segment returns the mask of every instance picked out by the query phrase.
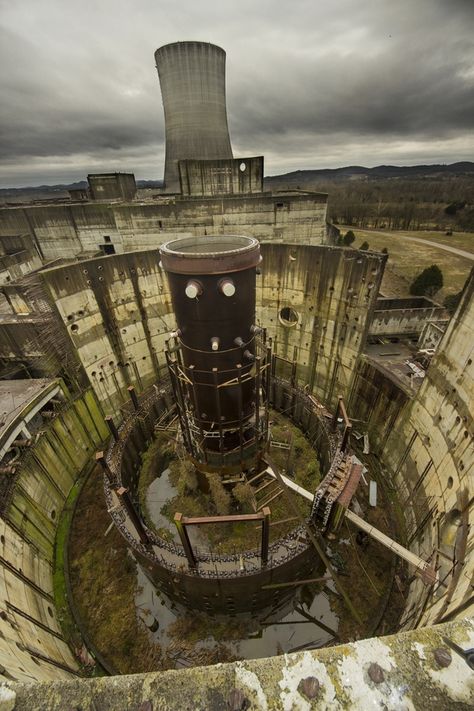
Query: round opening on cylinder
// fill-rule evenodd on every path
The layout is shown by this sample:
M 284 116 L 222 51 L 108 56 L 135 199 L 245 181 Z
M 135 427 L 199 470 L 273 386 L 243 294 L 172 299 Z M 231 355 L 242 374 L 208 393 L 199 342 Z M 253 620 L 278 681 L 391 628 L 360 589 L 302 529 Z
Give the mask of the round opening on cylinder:
M 295 327 L 299 320 L 299 315 L 297 311 L 291 307 L 283 307 L 279 313 L 279 320 L 281 324 L 287 327 Z
M 179 238 L 163 244 L 160 249 L 162 265 L 166 271 L 184 274 L 215 274 L 241 270 L 256 267 L 260 260 L 260 250 L 259 243 L 255 238 L 239 235 L 210 235 L 206 236 L 192 236 Z

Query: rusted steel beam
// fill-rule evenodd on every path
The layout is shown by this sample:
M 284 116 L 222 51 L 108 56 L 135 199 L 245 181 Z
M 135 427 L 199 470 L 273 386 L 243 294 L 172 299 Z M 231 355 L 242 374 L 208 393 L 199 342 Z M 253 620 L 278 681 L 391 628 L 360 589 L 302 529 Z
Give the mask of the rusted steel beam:
M 113 478 L 113 476 L 111 471 L 107 463 L 104 452 L 102 451 L 97 451 L 95 455 L 95 459 L 97 463 L 101 466 L 110 482 Z
M 181 518 L 180 520 L 183 525 L 200 525 L 220 523 L 232 523 L 250 521 L 260 521 L 264 519 L 263 511 L 258 513 L 252 514 L 229 515 L 223 516 L 197 517 L 187 517 L 180 514 Z
M 150 543 L 147 533 L 140 518 L 139 517 L 131 500 L 128 489 L 122 486 L 114 490 L 115 492 L 126 511 L 143 545 L 149 545 Z
M 110 431 L 113 436 L 115 441 L 119 441 L 119 433 L 117 428 L 114 422 L 113 423 L 113 419 L 110 415 L 105 417 L 105 420 L 108 426 Z
M 266 566 L 268 563 L 269 537 L 270 531 L 270 519 L 271 511 L 267 506 L 262 509 L 263 518 L 262 523 L 261 550 L 261 560 L 262 566 Z
M 340 394 L 339 399 L 339 408 L 343 418 L 346 426 L 351 426 L 351 422 L 347 414 L 347 412 L 343 398 Z
M 183 547 L 188 561 L 189 567 L 193 569 L 197 568 L 197 563 L 189 537 L 188 533 L 186 529 L 186 525 L 185 518 L 182 513 L 176 512 L 174 517 L 174 521 Z
M 133 385 L 129 385 L 127 389 L 133 405 L 134 409 L 137 410 L 139 409 L 139 404 L 135 389 Z

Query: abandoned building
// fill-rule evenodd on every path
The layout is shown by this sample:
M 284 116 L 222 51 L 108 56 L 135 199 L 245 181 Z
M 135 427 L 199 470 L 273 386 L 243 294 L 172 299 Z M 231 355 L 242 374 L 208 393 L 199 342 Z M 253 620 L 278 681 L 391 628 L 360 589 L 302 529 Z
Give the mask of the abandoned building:
M 225 51 L 205 42 L 181 42 L 161 47 L 155 54 L 166 118 L 166 157 L 163 189 L 142 195 L 130 173 L 88 175 L 89 188 L 62 200 L 0 208 L 0 508 L 0 671 L 5 708 L 175 708 L 178 684 L 181 708 L 282 708 L 358 708 L 361 702 L 394 708 L 425 708 L 428 696 L 441 708 L 468 708 L 473 702 L 474 595 L 473 508 L 474 273 L 467 283 L 456 311 L 450 319 L 442 306 L 426 298 L 386 298 L 380 290 L 387 254 L 336 246 L 337 230 L 326 222 L 326 195 L 307 191 L 265 192 L 263 157 L 233 157 L 225 104 Z M 260 624 L 269 616 L 275 631 L 297 599 L 300 630 L 311 624 L 313 631 L 298 647 L 280 632 L 276 645 L 211 668 L 171 669 L 124 677 L 86 678 L 84 655 L 106 673 L 108 650 L 94 645 L 73 600 L 66 554 L 61 558 L 67 601 L 87 652 L 72 647 L 57 605 L 58 548 L 68 546 L 64 514 L 89 479 L 106 508 L 101 537 L 117 531 L 154 595 L 161 593 L 164 607 L 149 612 L 148 634 L 163 629 L 160 609 L 183 615 L 188 611 L 233 621 L 246 615 Z M 142 462 L 154 441 L 174 448 L 175 468 L 195 499 L 210 502 L 204 514 L 172 509 L 169 523 L 152 521 L 140 497 Z M 384 590 L 362 623 L 356 585 L 333 552 L 340 543 L 355 554 L 356 578 L 371 577 L 360 561 L 382 550 Z M 301 588 L 317 584 L 319 595 L 335 595 L 358 631 L 344 636 L 321 621 L 325 636 L 312 645 L 319 616 L 301 603 Z M 251 548 L 232 539 L 234 523 L 250 531 Z M 169 475 L 156 471 L 152 484 L 158 493 L 171 485 Z M 295 474 L 298 456 L 306 468 L 300 480 Z M 392 608 L 395 593 L 403 601 L 395 618 Z

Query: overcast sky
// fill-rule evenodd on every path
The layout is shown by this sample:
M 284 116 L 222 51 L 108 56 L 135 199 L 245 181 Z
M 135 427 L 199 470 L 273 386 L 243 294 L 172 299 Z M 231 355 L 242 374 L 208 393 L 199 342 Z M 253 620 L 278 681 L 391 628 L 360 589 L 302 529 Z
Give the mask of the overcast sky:
M 204 40 L 220 45 L 227 51 L 227 95 L 229 126 L 235 156 L 265 154 L 266 175 L 301 169 L 362 165 L 435 163 L 474 159 L 474 0 L 151 0 L 0 0 L 0 46 L 1 186 L 15 186 L 82 180 L 88 172 L 123 170 L 133 171 L 137 178 L 162 179 L 164 156 L 164 122 L 158 78 L 154 64 L 154 49 L 166 43 L 181 40 Z

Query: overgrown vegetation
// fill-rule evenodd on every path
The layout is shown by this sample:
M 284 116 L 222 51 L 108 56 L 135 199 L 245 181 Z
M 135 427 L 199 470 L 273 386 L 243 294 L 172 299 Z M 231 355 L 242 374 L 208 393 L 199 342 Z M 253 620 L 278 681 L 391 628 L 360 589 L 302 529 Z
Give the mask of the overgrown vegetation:
M 106 507 L 99 476 L 93 473 L 84 485 L 75 513 L 70 540 L 70 579 L 74 601 L 90 637 L 96 646 L 120 673 L 132 673 L 150 671 L 173 666 L 171 662 L 163 657 L 160 646 L 153 643 L 147 630 L 138 619 L 134 600 L 137 590 L 136 563 L 127 550 L 127 545 L 114 526 L 105 537 L 110 520 Z
M 195 470 L 189 462 L 179 460 L 175 457 L 166 461 L 170 471 L 170 481 L 178 493 L 161 507 L 161 512 L 172 523 L 177 510 L 187 516 L 198 517 L 253 512 L 256 492 L 262 481 L 257 482 L 255 487 L 244 481 L 231 486 L 224 485 L 219 474 L 208 474 L 199 487 Z M 282 472 L 291 477 L 300 485 L 314 492 L 320 480 L 319 466 L 316 454 L 302 432 L 286 418 L 273 411 L 271 429 L 273 439 L 283 444 L 284 448 L 272 448 L 272 456 Z M 199 530 L 214 551 L 224 554 L 259 548 L 260 542 L 260 525 L 247 522 L 228 524 L 209 524 Z M 281 537 L 294 528 L 298 523 L 288 519 L 288 510 L 285 498 L 282 494 L 270 502 L 272 517 L 271 540 Z M 297 502 L 305 516 L 309 511 L 309 503 L 298 496 Z M 154 477 L 148 477 L 147 472 L 147 487 Z M 151 454 L 146 460 L 148 462 L 154 460 Z M 140 482 L 140 487 L 145 491 L 144 483 Z
M 72 523 L 70 546 L 70 576 L 74 600 L 94 644 L 120 673 L 134 673 L 174 667 L 177 662 L 194 665 L 229 661 L 239 658 L 237 642 L 253 632 L 251 619 L 214 620 L 202 613 L 187 614 L 177 619 L 166 629 L 170 642 L 164 650 L 154 642 L 150 634 L 138 617 L 135 604 L 137 589 L 136 563 L 128 551 L 125 542 L 113 526 L 105 536 L 110 523 L 101 489 L 99 476 L 93 473 L 84 485 Z M 339 633 L 341 641 L 364 635 L 372 623 L 375 610 L 380 609 L 389 583 L 388 573 L 392 554 L 373 541 L 361 547 L 351 540 L 351 548 L 342 539 L 355 539 L 356 530 L 343 528 L 340 539 L 329 542 L 329 554 L 345 585 L 367 625 L 361 629 L 351 620 L 339 597 L 326 588 L 333 609 L 340 618 Z M 311 491 L 320 480 L 319 466 L 315 454 L 302 432 L 283 416 L 272 412 L 272 439 L 284 447 L 273 447 L 272 455 L 283 472 Z M 175 504 L 188 515 L 203 515 L 217 508 L 220 494 L 205 493 L 199 489 L 196 474 L 189 464 L 172 458 L 168 463 L 171 470 L 170 478 L 178 490 L 178 496 L 167 504 L 171 516 L 177 510 Z M 215 549 L 223 552 L 257 546 L 260 538 L 259 527 L 242 523 L 236 526 L 209 526 L 209 540 Z M 364 493 L 360 498 L 366 520 L 390 534 L 380 487 L 380 500 L 378 508 L 369 507 Z M 247 482 L 243 482 L 235 486 L 231 498 L 231 508 L 249 510 L 255 493 Z M 77 488 L 66 504 L 66 514 L 58 532 L 56 559 L 62 556 Z M 288 507 L 282 495 L 271 506 L 273 523 L 288 516 Z M 55 575 L 55 593 L 60 605 L 67 607 L 64 585 Z M 312 587 L 302 591 L 302 597 L 310 606 L 313 593 L 321 591 Z M 153 442 L 151 452 L 142 459 L 144 463 L 153 461 L 159 446 Z M 295 522 L 272 529 L 272 535 L 279 535 L 293 527 Z

